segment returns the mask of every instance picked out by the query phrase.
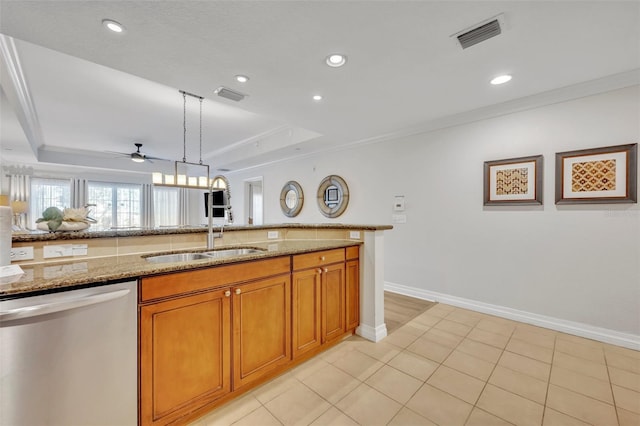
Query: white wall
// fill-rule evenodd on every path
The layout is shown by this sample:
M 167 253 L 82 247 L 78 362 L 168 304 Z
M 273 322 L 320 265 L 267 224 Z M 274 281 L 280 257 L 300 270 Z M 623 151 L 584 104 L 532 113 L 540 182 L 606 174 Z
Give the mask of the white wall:
M 640 138 L 640 88 L 636 86 L 423 134 L 316 156 L 229 175 L 232 188 L 243 188 L 242 180 L 260 175 L 264 177 L 265 223 L 294 222 L 391 223 L 393 195 L 405 195 L 407 224 L 395 224 L 385 237 L 385 282 L 429 291 L 640 336 L 640 212 L 638 204 L 559 206 L 554 205 L 554 172 L 556 152 L 638 142 Z M 483 161 L 544 154 L 544 207 L 483 207 Z M 317 208 L 315 196 L 319 182 L 328 174 L 339 174 L 345 179 L 351 192 L 349 207 L 342 217 L 331 220 L 324 218 Z M 279 210 L 279 192 L 287 180 L 297 180 L 304 190 L 305 200 L 301 215 L 288 220 Z M 242 197 L 235 193 L 233 205 L 239 219 L 243 217 Z

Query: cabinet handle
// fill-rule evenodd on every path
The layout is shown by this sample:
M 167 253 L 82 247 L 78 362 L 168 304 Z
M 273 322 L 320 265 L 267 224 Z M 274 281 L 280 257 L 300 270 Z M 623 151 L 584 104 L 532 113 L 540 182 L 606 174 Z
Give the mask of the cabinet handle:
M 322 270 L 323 269 L 319 268 L 315 271 L 319 274 L 322 274 Z
M 325 261 L 326 257 L 325 259 L 325 256 L 321 256 L 320 260 L 323 261 Z
M 328 272 L 328 268 L 324 268 L 323 272 L 326 273 Z
M 238 295 L 242 294 L 241 293 L 241 289 L 240 288 L 236 288 L 235 290 L 235 294 Z
M 224 292 L 225 297 L 230 297 L 231 293 L 230 289 L 229 291 L 228 289 L 226 292 L 225 290 L 225 294 Z

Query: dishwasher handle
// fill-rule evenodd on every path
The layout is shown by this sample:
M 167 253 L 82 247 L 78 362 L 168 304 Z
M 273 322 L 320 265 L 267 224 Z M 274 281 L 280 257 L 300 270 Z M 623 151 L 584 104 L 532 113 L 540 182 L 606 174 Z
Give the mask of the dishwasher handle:
M 121 289 L 115 291 L 83 296 L 73 299 L 62 301 L 22 307 L 0 312 L 0 322 L 5 321 L 29 318 L 92 305 L 123 297 L 131 291 L 128 289 Z

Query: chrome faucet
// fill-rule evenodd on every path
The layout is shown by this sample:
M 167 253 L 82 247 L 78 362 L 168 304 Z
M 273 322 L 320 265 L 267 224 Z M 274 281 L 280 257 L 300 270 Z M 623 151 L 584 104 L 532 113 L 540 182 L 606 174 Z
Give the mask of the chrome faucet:
M 224 230 L 224 222 L 220 227 L 220 233 L 213 233 L 213 193 L 214 189 L 213 184 L 209 187 L 208 210 L 208 224 L 207 247 L 208 250 L 213 250 L 215 238 L 222 238 Z M 224 205 L 225 210 L 227 209 L 227 205 Z
M 214 249 L 214 242 L 215 238 L 222 238 L 223 236 L 224 228 L 224 224 L 223 223 L 220 227 L 220 232 L 218 233 L 213 233 L 212 219 L 213 218 L 209 217 L 209 226 L 207 240 L 207 249 L 210 250 Z M 211 211 L 208 212 L 211 214 Z

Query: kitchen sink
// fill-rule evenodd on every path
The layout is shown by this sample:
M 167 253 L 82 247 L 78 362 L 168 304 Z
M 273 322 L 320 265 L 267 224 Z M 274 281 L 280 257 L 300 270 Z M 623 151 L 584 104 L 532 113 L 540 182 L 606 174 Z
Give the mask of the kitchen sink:
M 265 251 L 261 249 L 249 248 L 237 248 L 235 249 L 223 249 L 210 251 L 202 253 L 213 257 L 226 257 L 243 255 L 260 253 Z
M 205 252 L 169 254 L 145 257 L 146 261 L 153 263 L 162 263 L 179 262 L 200 260 L 220 258 L 237 256 L 260 253 L 264 251 L 263 249 L 251 248 L 231 248 L 227 249 L 222 249 Z
M 155 263 L 163 263 L 178 262 L 200 260 L 206 259 L 210 259 L 213 257 L 202 253 L 180 253 L 178 254 L 171 254 L 154 256 L 150 256 L 145 258 L 148 262 Z

